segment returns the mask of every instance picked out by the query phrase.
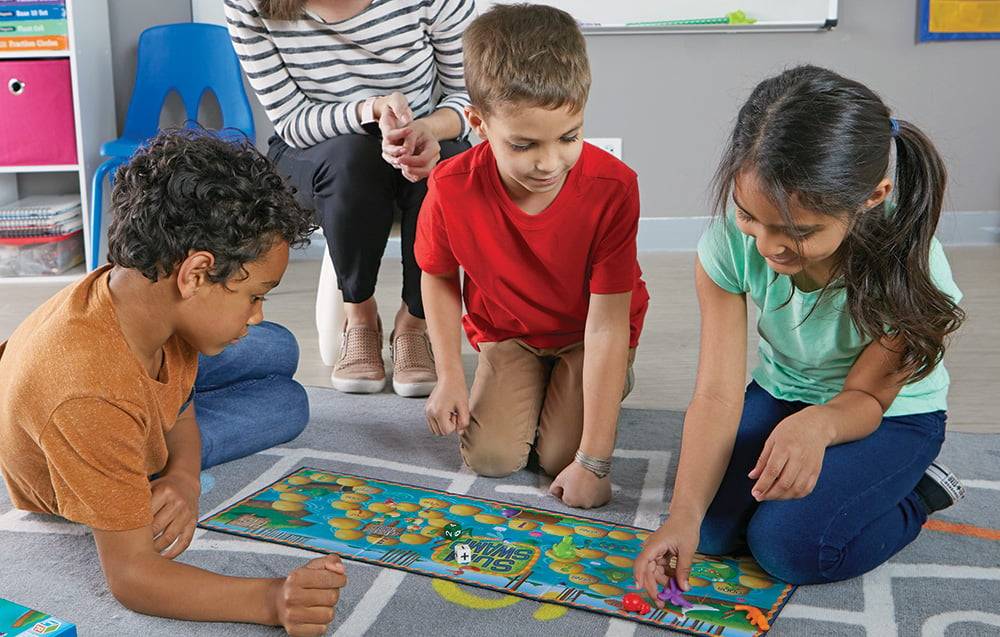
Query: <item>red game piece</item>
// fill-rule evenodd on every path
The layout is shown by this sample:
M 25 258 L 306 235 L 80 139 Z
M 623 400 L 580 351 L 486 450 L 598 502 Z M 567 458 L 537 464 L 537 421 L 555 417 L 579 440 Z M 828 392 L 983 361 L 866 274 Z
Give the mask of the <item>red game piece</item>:
M 644 615 L 649 613 L 651 609 L 650 605 L 640 596 L 634 593 L 626 593 L 622 599 L 622 609 L 628 612 L 637 613 Z

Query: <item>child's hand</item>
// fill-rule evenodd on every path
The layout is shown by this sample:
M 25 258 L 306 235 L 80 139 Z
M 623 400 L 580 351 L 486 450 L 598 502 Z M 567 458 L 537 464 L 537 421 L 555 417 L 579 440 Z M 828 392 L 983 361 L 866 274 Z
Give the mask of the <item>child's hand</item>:
M 180 555 L 189 546 L 196 528 L 200 490 L 200 483 L 198 477 L 194 477 L 168 474 L 151 482 L 151 510 L 153 514 L 152 531 L 155 550 L 168 559 L 172 559 Z
M 470 424 L 470 415 L 468 395 L 464 380 L 460 382 L 451 382 L 440 378 L 425 405 L 425 414 L 429 429 L 435 434 L 441 436 L 449 435 L 455 432 L 462 433 Z
M 827 444 L 823 436 L 823 429 L 812 419 L 814 407 L 808 407 L 786 418 L 777 425 L 768 438 L 756 465 L 747 476 L 757 481 L 752 490 L 752 495 L 757 501 L 795 499 L 807 496 L 814 488 L 821 470 Z
M 688 580 L 694 555 L 700 539 L 700 522 L 669 516 L 662 526 L 645 541 L 643 549 L 632 565 L 636 587 L 645 590 L 658 607 L 663 608 L 663 602 L 657 599 L 658 590 L 666 585 L 672 575 L 682 590 L 687 591 L 691 587 Z M 676 565 L 671 567 L 671 557 L 676 558 Z
M 610 477 L 599 478 L 593 473 L 574 461 L 565 467 L 554 480 L 549 489 L 549 493 L 562 500 L 567 506 L 586 509 L 601 506 L 607 503 L 611 497 L 611 486 Z
M 283 580 L 277 580 L 272 590 L 271 599 L 275 622 L 283 627 L 291 637 L 318 637 L 324 635 L 335 616 L 335 607 L 339 599 L 341 589 L 347 581 L 345 568 L 338 556 L 328 555 L 310 561 L 303 566 L 293 571 Z

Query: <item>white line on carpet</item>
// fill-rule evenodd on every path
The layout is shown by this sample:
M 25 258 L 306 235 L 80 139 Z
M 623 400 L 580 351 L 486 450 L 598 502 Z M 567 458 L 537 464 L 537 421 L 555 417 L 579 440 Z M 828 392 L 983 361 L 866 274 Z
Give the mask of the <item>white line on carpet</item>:
M 974 480 L 961 480 L 962 484 L 969 488 L 974 488 L 994 490 L 1000 491 L 1000 481 Z
M 1000 628 L 1000 615 L 976 611 L 953 611 L 933 616 L 925 620 L 921 632 L 922 637 L 945 637 L 948 628 L 954 624 L 965 623 L 978 623 Z

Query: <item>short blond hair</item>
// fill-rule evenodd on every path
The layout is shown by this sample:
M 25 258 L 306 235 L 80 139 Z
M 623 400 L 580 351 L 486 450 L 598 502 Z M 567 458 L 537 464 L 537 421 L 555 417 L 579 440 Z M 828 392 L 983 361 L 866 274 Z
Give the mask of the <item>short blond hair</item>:
M 570 106 L 574 112 L 583 110 L 588 99 L 591 77 L 584 37 L 575 20 L 566 12 L 550 6 L 527 4 L 499 4 L 474 20 L 463 35 L 465 80 L 472 104 L 486 115 L 507 104 L 523 103 L 548 109 L 555 109 Z

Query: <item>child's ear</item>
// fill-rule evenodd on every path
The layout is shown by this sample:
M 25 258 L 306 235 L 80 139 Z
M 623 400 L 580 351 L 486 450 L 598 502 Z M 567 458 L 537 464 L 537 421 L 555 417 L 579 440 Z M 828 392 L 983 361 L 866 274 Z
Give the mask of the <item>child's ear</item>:
M 478 108 L 472 105 L 470 105 L 465 107 L 464 111 L 471 128 L 476 132 L 477 136 L 481 139 L 486 139 L 485 128 L 485 116 Z
M 878 184 L 865 204 L 865 209 L 869 210 L 884 202 L 889 196 L 893 189 L 893 184 L 887 177 Z
M 177 286 L 182 298 L 189 299 L 197 294 L 198 290 L 211 284 L 209 275 L 214 267 L 214 255 L 206 251 L 192 251 L 177 268 Z

